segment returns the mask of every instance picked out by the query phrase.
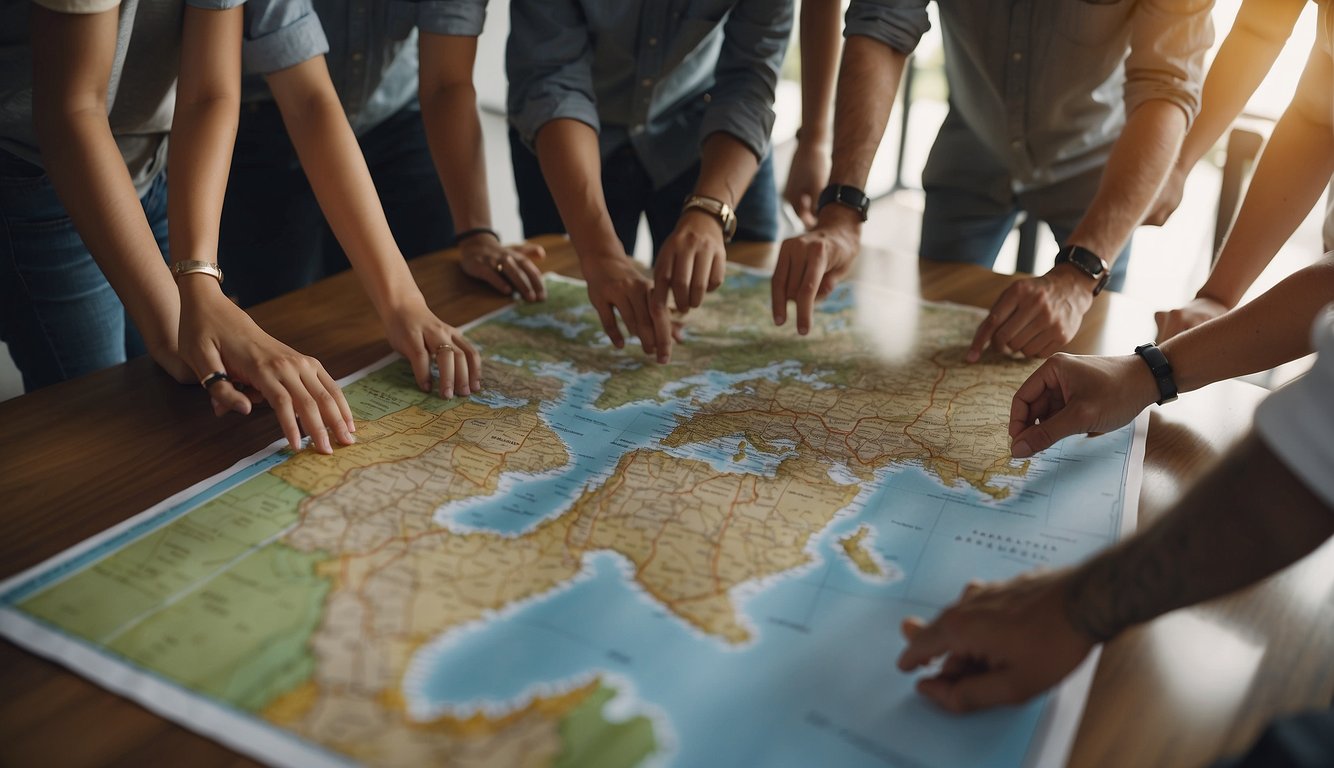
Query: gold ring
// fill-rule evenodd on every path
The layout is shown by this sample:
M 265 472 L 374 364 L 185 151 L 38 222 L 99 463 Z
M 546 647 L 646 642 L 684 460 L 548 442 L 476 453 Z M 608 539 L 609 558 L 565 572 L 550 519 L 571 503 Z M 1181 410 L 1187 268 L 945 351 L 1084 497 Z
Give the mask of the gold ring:
M 437 348 L 437 353 L 444 351 L 452 351 L 453 347 L 450 345 L 441 343 Z
M 495 270 L 499 273 L 504 273 L 504 266 L 503 262 L 497 261 L 495 264 Z
M 206 377 L 200 380 L 200 386 L 208 391 L 212 385 L 220 381 L 230 381 L 230 377 L 225 372 L 219 371 L 214 371 Z

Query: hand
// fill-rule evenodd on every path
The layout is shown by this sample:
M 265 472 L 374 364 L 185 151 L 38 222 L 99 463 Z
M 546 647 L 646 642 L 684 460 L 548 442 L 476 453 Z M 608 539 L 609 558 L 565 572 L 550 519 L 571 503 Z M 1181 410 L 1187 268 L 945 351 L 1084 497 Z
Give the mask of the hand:
M 1041 366 L 1022 384 L 1013 397 L 1008 430 L 1012 441 L 1012 455 L 1016 458 L 1026 458 L 1071 435 L 1112 431 L 1129 423 L 1146 407 L 1158 399 L 1157 385 L 1148 367 L 1137 355 L 1109 357 L 1057 354 Z
M 588 261 L 584 272 L 587 282 L 590 301 L 595 309 L 610 340 L 617 349 L 624 348 L 625 340 L 617 323 L 616 314 L 620 315 L 631 335 L 638 336 L 645 354 L 654 355 L 659 363 L 669 363 L 673 336 L 666 308 L 652 300 L 652 282 L 627 255 L 619 254 Z
M 898 659 L 899 668 L 908 673 L 944 655 L 943 667 L 937 674 L 918 680 L 917 691 L 943 708 L 957 714 L 996 706 L 1019 704 L 1057 684 L 1081 663 L 1096 643 L 1073 626 L 1066 613 L 1066 576 L 1063 572 L 1023 576 L 998 586 L 973 584 L 966 588 L 961 599 L 928 624 L 912 617 L 903 622 L 902 631 L 909 644 Z
M 1143 224 L 1155 226 L 1163 226 L 1179 206 L 1183 196 L 1184 186 L 1189 170 L 1174 164 L 1158 195 L 1156 200 L 1146 215 Z
M 1048 357 L 1067 344 L 1076 334 L 1093 300 L 1092 279 L 1074 267 L 1062 263 L 1043 276 L 1021 280 L 1010 285 L 997 300 L 987 318 L 980 324 L 965 358 L 968 363 L 976 362 L 987 347 L 993 343 L 1005 354 L 1020 353 L 1027 357 Z
M 208 275 L 185 275 L 180 278 L 182 305 L 179 334 L 181 355 L 201 381 L 215 372 L 224 372 L 228 378 L 212 384 L 209 390 L 216 416 L 231 410 L 244 414 L 250 413 L 252 404 L 268 400 L 293 451 L 300 448 L 301 425 L 311 437 L 313 446 L 321 453 L 331 454 L 330 430 L 342 445 L 352 444 L 355 426 L 350 408 L 338 386 L 317 360 L 300 354 L 263 332 L 250 317 L 222 294 L 216 282 Z M 254 391 L 243 393 L 239 387 L 251 387 Z
M 782 326 L 786 322 L 788 301 L 795 301 L 797 310 L 797 332 L 802 335 L 809 333 L 816 299 L 827 297 L 839 282 L 850 272 L 859 250 L 859 222 L 855 211 L 823 213 L 820 225 L 808 232 L 783 242 L 771 281 L 773 318 L 776 325 Z M 826 207 L 826 211 L 844 207 L 832 205 Z
M 1197 296 L 1183 307 L 1167 311 L 1159 311 L 1154 314 L 1158 329 L 1157 341 L 1161 343 L 1185 331 L 1200 325 L 1229 311 L 1229 307 L 1213 299 L 1201 296 Z
M 703 211 L 691 209 L 682 214 L 676 227 L 661 248 L 654 268 L 653 303 L 665 309 L 668 290 L 672 292 L 677 308 L 683 311 L 701 306 L 705 292 L 713 292 L 723 283 L 726 269 L 726 254 L 722 230 L 717 220 Z
M 479 354 L 470 342 L 458 330 L 442 321 L 430 309 L 419 291 L 406 302 L 384 312 L 382 317 L 390 345 L 408 360 L 413 370 L 418 387 L 425 393 L 431 390 L 431 359 L 435 358 L 439 371 L 438 391 L 441 398 L 448 399 L 456 395 L 467 396 L 479 390 L 481 385 L 481 363 Z
M 791 163 L 782 198 L 791 205 L 799 218 L 808 230 L 813 229 L 817 224 L 816 206 L 821 192 L 828 182 L 831 166 L 829 143 L 799 139 Z
M 547 294 L 541 270 L 532 262 L 546 258 L 543 246 L 527 243 L 506 247 L 491 235 L 483 233 L 464 239 L 459 247 L 462 255 L 462 268 L 465 273 L 489 284 L 502 294 L 508 296 L 517 291 L 528 302 L 545 300 Z

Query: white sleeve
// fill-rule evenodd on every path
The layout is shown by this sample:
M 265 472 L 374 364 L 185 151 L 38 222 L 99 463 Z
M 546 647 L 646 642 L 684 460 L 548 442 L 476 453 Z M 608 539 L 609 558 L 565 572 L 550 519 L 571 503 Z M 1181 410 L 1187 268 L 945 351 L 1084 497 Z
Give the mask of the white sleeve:
M 1274 393 L 1262 403 L 1257 411 L 1255 425 L 1259 435 L 1292 472 L 1298 476 L 1312 492 L 1334 508 L 1334 303 L 1319 312 L 1312 330 L 1313 347 L 1317 353 L 1315 364 L 1307 374 Z
M 120 0 L 32 0 L 38 5 L 52 11 L 69 14 L 95 14 L 110 10 L 120 5 Z

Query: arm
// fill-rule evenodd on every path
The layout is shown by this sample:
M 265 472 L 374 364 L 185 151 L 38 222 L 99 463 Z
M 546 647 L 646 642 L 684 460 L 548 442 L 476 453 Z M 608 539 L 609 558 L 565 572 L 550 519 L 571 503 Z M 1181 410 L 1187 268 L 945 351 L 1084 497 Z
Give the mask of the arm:
M 838 80 L 834 126 L 834 147 L 830 182 L 864 188 L 888 120 L 908 54 L 870 36 L 849 36 L 845 45 Z M 860 246 L 861 219 L 855 211 L 834 203 L 817 212 L 817 225 L 807 233 L 783 242 L 771 281 L 773 318 L 776 326 L 786 323 L 788 301 L 796 302 L 798 334 L 808 334 L 815 301 L 828 295 L 839 281 L 851 271 Z M 924 7 L 920 10 L 924 26 L 926 16 Z
M 606 207 L 601 181 L 599 145 L 596 134 L 587 124 L 571 119 L 556 119 L 543 126 L 537 136 L 537 153 L 543 173 L 580 260 L 581 269 L 588 282 L 590 299 L 610 339 L 619 350 L 625 343 L 614 314 L 619 313 L 631 334 L 639 336 L 644 354 L 655 355 L 659 363 L 669 362 L 672 337 L 665 307 L 651 298 L 652 284 L 627 255 L 616 234 Z
M 242 10 L 238 7 L 223 11 L 206 10 L 186 5 L 182 30 L 182 54 L 169 156 L 170 241 L 173 260 L 216 261 L 219 220 L 237 125 L 240 95 Z M 196 273 L 180 276 L 181 309 L 180 332 L 182 355 L 202 380 L 213 372 L 224 372 L 232 378 L 212 385 L 210 391 L 217 414 L 229 409 L 248 414 L 251 401 L 234 387 L 232 382 L 257 388 L 254 400 L 268 400 L 292 449 L 298 448 L 302 426 L 319 452 L 332 453 L 329 431 L 343 444 L 351 444 L 354 426 L 351 412 L 338 386 L 319 363 L 267 335 L 223 294 L 218 282 L 206 274 Z
M 1165 101 L 1148 101 L 1130 116 L 1110 155 L 1097 192 L 1086 213 L 1068 239 L 1067 244 L 1082 246 L 1104 257 L 1110 267 L 1151 204 L 1176 154 L 1186 127 L 1186 116 L 1178 107 Z M 1014 351 L 1029 357 L 1048 357 L 1073 339 L 1094 299 L 1091 277 L 1067 262 L 1053 267 L 1047 274 L 1014 283 L 1003 292 L 977 330 L 965 359 L 975 363 L 988 346 L 994 345 L 1006 352 Z
M 1334 256 L 1292 274 L 1256 300 L 1167 341 L 1160 347 L 1172 366 L 1179 392 L 1193 391 L 1213 382 L 1268 369 L 1311 352 L 1307 331 L 1320 308 L 1334 300 Z M 1135 355 L 1115 357 L 1084 357 L 1060 355 L 1044 363 L 1019 389 L 1013 399 L 1009 428 L 1013 441 L 1012 454 L 1019 459 L 1045 449 L 1060 439 L 1077 434 L 1112 431 L 1132 421 L 1139 412 L 1159 399 L 1157 387 L 1144 362 Z
M 1192 487 L 1172 510 L 1145 530 L 1072 571 L 1024 577 L 997 587 L 970 587 L 961 600 L 928 625 L 911 618 L 902 627 L 909 642 L 898 661 L 901 670 L 911 671 L 944 654 L 942 673 L 918 682 L 918 690 L 952 713 L 1022 702 L 1057 683 L 1080 663 L 1096 641 L 1108 640 L 1127 628 L 1176 609 L 1223 595 L 1254 583 L 1305 556 L 1334 533 L 1334 510 L 1319 498 L 1252 433 Z
M 423 27 L 419 35 L 419 100 L 432 156 L 447 197 L 456 231 L 491 228 L 482 130 L 477 110 L 477 98 L 472 79 L 477 41 L 475 34 L 436 34 Z M 492 234 L 482 233 L 463 239 L 459 244 L 464 272 L 490 284 L 506 296 L 518 291 L 527 302 L 545 299 L 546 291 L 540 271 L 531 261 L 546 256 L 541 246 L 526 244 L 506 249 Z
M 1183 141 L 1179 155 L 1144 223 L 1152 225 L 1163 225 L 1180 204 L 1186 177 L 1203 156 L 1213 146 L 1241 112 L 1276 60 L 1306 4 L 1306 0 L 1245 0 L 1233 25 L 1211 66 L 1202 90 L 1202 108 L 1195 122 Z
M 1192 302 L 1180 309 L 1156 314 L 1160 338 L 1166 339 L 1233 308 L 1317 201 L 1334 171 L 1334 139 L 1331 135 L 1331 111 L 1334 92 L 1334 61 L 1316 45 L 1313 49 L 1291 105 L 1284 112 L 1262 154 L 1236 220 L 1207 279 Z
M 592 84 L 592 42 L 580 8 L 570 0 L 514 0 L 511 6 L 511 35 L 507 46 L 508 102 L 510 118 L 523 139 L 535 146 L 542 172 L 578 255 L 592 303 L 610 340 L 620 349 L 625 343 L 616 321 L 617 312 L 632 335 L 637 335 L 646 354 L 655 355 L 660 364 L 669 361 L 672 338 L 665 309 L 651 300 L 652 283 L 625 253 L 610 219 L 601 184 L 601 162 L 597 134 L 599 122 Z
M 802 120 L 783 195 L 808 229 L 816 226 L 815 206 L 819 195 L 829 178 L 829 158 L 832 142 L 831 108 L 841 42 L 841 3 L 836 0 L 807 0 L 801 4 L 800 25 Z
M 178 352 L 179 295 L 169 272 L 163 268 L 160 251 L 146 219 L 124 161 L 109 127 L 106 97 L 116 42 L 119 9 L 88 15 L 59 14 L 35 4 L 30 8 L 33 57 L 33 117 L 46 171 L 86 246 L 139 328 L 154 359 L 182 384 L 198 380 Z
M 440 369 L 439 394 L 446 398 L 469 394 L 480 385 L 480 357 L 474 348 L 456 329 L 440 320 L 429 308 L 393 238 L 365 160 L 330 79 L 323 55 L 266 76 L 319 205 L 381 319 L 392 347 L 409 360 L 420 389 L 430 391 L 431 379 L 430 362 L 435 357 Z

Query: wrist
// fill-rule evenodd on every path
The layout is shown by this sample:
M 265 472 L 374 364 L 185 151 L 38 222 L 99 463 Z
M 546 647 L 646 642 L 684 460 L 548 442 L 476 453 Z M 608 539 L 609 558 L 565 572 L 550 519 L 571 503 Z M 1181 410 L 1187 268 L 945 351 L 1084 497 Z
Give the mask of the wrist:
M 830 204 L 820 209 L 817 214 L 817 230 L 843 230 L 855 234 L 859 234 L 863 223 L 861 216 L 857 211 L 844 205 Z
M 1235 308 L 1236 301 L 1231 292 L 1222 291 L 1212 286 L 1207 282 L 1197 292 L 1194 297 L 1196 299 L 1201 299 L 1214 302 L 1228 310 Z
M 1055 265 L 1045 276 L 1055 282 L 1072 295 L 1087 296 L 1090 300 L 1094 297 L 1093 290 L 1098 281 L 1074 265 L 1067 262 Z

